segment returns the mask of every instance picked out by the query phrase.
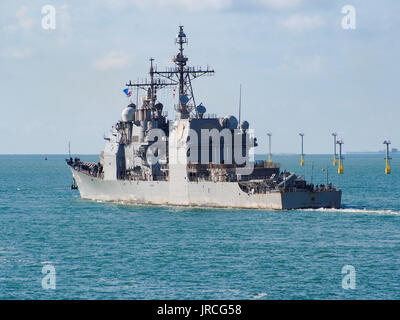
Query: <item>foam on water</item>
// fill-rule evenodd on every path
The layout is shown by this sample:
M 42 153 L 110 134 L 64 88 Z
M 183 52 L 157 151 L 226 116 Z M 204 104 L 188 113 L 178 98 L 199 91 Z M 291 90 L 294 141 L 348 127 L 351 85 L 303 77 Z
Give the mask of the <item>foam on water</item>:
M 254 299 L 262 299 L 262 298 L 267 296 L 269 294 L 265 293 L 261 293 L 257 294 L 257 295 L 252 298 Z
M 302 209 L 298 211 L 319 212 L 330 212 L 335 213 L 339 212 L 340 213 L 355 213 L 370 214 L 391 215 L 400 215 L 400 211 L 388 210 L 390 209 L 384 210 L 375 209 L 359 208 L 351 208 L 343 207 L 345 208 L 336 209 L 328 208 L 308 209 Z

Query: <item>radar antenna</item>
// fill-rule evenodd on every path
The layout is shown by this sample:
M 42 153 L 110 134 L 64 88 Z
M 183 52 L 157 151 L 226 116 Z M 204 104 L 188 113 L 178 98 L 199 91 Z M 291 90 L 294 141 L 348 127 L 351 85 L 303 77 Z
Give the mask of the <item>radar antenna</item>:
M 189 118 L 192 111 L 197 118 L 199 116 L 197 111 L 192 85 L 192 80 L 203 75 L 210 75 L 214 74 L 214 70 L 209 69 L 208 65 L 205 70 L 201 68 L 189 67 L 187 65 L 188 58 L 184 54 L 184 49 L 183 45 L 188 43 L 186 35 L 183 30 L 183 26 L 179 26 L 179 32 L 176 38 L 176 42 L 179 46 L 179 53 L 173 58 L 173 62 L 176 64 L 176 68 L 170 68 L 165 71 L 160 71 L 154 70 L 154 74 L 166 78 L 171 81 L 175 81 L 176 85 L 179 85 L 179 101 L 176 110 L 180 118 Z
M 155 74 L 153 64 L 154 59 L 150 57 L 150 69 L 149 73 L 150 77 L 150 80 L 145 79 L 144 81 L 139 81 L 132 83 L 131 79 L 128 84 L 127 82 L 126 85 L 128 87 L 134 87 L 138 89 L 142 89 L 146 91 L 147 93 L 147 97 L 151 102 L 153 108 L 157 99 L 157 90 L 168 86 L 175 86 L 177 82 L 168 82 L 164 80 L 157 78 L 154 77 Z

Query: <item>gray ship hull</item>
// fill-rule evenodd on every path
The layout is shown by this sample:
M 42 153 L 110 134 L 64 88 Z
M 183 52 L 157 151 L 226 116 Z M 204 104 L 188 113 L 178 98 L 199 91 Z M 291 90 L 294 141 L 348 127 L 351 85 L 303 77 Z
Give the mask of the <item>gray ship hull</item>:
M 204 207 L 238 208 L 259 209 L 273 209 L 277 210 L 307 208 L 340 208 L 341 202 L 341 190 L 323 191 L 305 191 L 289 192 L 273 191 L 263 194 L 252 194 L 242 191 L 237 182 L 187 182 L 176 186 L 167 181 L 141 181 L 119 180 L 104 180 L 76 170 L 71 167 L 72 174 L 77 183 L 81 198 L 90 200 L 123 202 L 136 204 L 157 205 L 199 206 Z

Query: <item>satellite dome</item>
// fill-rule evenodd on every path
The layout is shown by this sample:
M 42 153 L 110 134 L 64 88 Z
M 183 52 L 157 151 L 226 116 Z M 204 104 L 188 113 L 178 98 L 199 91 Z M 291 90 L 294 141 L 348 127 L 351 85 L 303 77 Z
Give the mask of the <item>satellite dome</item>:
M 237 129 L 238 124 L 238 120 L 232 115 L 225 117 L 227 120 L 227 127 L 232 130 Z
M 186 34 L 181 30 L 177 35 L 176 37 L 178 38 L 181 37 L 186 37 Z
M 180 102 L 184 103 L 182 104 L 187 104 L 189 101 L 190 100 L 188 96 L 186 95 L 181 95 L 179 99 L 180 99 Z
M 133 104 L 128 105 L 125 109 L 123 109 L 121 116 L 122 121 L 125 122 L 134 121 L 135 115 L 135 108 L 136 108 L 135 104 L 131 103 Z
M 244 131 L 249 129 L 249 122 L 244 120 L 245 121 L 241 121 L 240 125 L 240 129 L 244 130 Z
M 198 108 L 196 108 L 198 113 L 200 114 L 204 114 L 206 112 L 206 108 L 201 104 L 196 107 Z
M 133 108 L 136 109 L 136 105 L 133 103 L 129 104 L 127 107 Z

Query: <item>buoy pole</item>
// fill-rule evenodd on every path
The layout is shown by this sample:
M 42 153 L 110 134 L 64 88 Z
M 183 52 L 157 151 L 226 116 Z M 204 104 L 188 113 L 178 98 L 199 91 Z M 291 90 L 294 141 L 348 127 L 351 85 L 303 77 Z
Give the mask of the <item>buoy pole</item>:
M 303 145 L 304 133 L 299 133 L 299 135 L 301 138 L 301 158 L 300 165 L 303 166 L 304 166 L 304 162 L 305 164 L 304 160 Z
M 390 141 L 386 141 L 386 140 L 382 143 L 386 145 L 386 164 L 385 173 L 386 175 L 391 174 L 391 169 L 390 162 L 389 160 L 391 159 L 389 155 L 389 146 L 391 143 Z
M 337 133 L 332 133 L 332 135 L 334 139 L 334 149 L 333 156 L 334 154 L 333 161 L 333 166 L 335 167 L 337 166 L 337 162 L 336 155 L 337 155 L 336 150 L 336 141 Z
M 338 146 L 339 144 L 339 161 L 338 174 L 343 174 L 343 170 L 342 157 L 342 146 L 343 142 L 344 141 L 341 140 L 337 141 Z
M 268 138 L 269 142 L 268 147 L 268 165 L 272 165 L 272 161 L 271 146 L 271 141 L 272 133 L 268 132 L 270 133 L 267 133 Z

